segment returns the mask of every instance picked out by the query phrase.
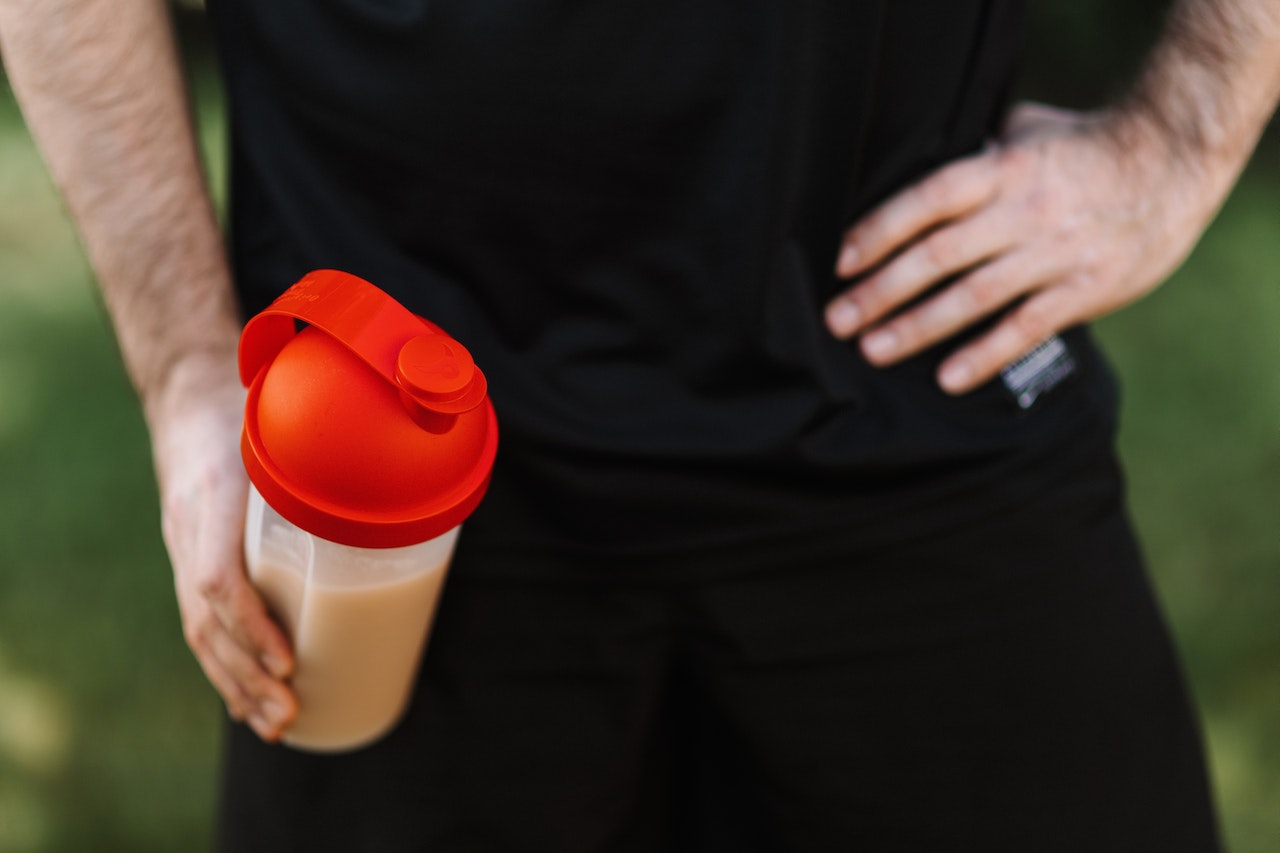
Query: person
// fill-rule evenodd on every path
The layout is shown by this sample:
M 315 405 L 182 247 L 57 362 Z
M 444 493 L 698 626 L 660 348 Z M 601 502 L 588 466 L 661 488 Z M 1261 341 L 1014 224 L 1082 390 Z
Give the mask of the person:
M 82 235 L 151 432 L 163 522 L 187 642 L 230 712 L 218 845 L 225 850 L 1218 850 L 1196 724 L 1127 524 L 1113 450 L 1115 391 L 1084 324 L 1147 293 L 1179 265 L 1232 187 L 1280 95 L 1280 6 L 1265 0 L 1181 0 L 1125 96 L 1087 114 L 1007 103 L 1022 4 L 1011 0 L 813 3 L 549 2 L 209 2 L 228 90 L 232 159 L 229 260 L 202 177 L 164 4 L 3 0 L 0 45 L 25 116 Z M 488 374 L 504 437 L 490 493 L 465 530 L 409 715 L 385 741 L 352 754 L 319 757 L 272 745 L 295 713 L 289 643 L 245 578 L 240 548 L 246 484 L 237 444 L 243 401 L 234 359 L 241 322 L 308 270 L 326 265 L 370 279 L 465 343 Z

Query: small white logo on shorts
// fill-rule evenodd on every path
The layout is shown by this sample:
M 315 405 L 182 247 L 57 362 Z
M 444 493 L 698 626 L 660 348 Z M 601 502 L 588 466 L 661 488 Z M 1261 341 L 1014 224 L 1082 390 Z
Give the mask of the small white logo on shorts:
M 1060 336 L 1054 335 L 1022 357 L 1004 368 L 1001 372 L 1002 381 L 1022 409 L 1029 409 L 1041 395 L 1049 391 L 1075 372 L 1077 364 Z

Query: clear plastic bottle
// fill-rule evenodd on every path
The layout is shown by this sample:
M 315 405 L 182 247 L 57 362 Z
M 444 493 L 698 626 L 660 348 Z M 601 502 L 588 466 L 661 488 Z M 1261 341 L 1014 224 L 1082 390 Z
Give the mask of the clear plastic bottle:
M 461 524 L 482 498 L 496 451 L 497 429 L 484 378 L 462 346 L 364 280 L 337 271 L 319 271 L 304 278 L 246 326 L 240 349 L 241 376 L 249 390 L 242 449 L 252 484 L 245 527 L 245 550 L 249 576 L 292 641 L 296 660 L 292 685 L 299 702 L 299 715 L 282 737 L 288 745 L 311 750 L 346 750 L 366 745 L 390 730 L 406 709 Z M 309 324 L 298 333 L 295 319 Z

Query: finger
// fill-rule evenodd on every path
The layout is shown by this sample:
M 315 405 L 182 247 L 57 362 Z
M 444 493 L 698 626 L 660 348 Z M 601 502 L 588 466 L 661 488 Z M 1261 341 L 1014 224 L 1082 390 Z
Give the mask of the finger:
M 282 637 L 275 637 L 270 629 L 252 625 L 254 611 L 266 611 L 259 602 L 245 602 L 249 587 L 243 560 L 243 520 L 247 497 L 247 481 L 240 470 L 229 476 L 222 466 L 213 466 L 198 477 L 191 477 L 197 486 L 172 487 L 166 497 L 161 519 L 164 538 L 172 561 L 180 602 L 198 599 L 214 609 L 222 623 L 250 650 L 261 645 L 263 653 L 269 653 L 275 665 L 270 667 L 283 677 L 287 676 L 287 644 Z M 238 609 L 250 614 L 250 628 L 246 630 L 237 626 L 233 613 Z M 183 605 L 184 621 L 190 605 Z
M 294 719 L 297 711 L 296 701 L 288 688 L 262 668 L 256 658 L 249 654 L 224 631 L 213 632 L 208 644 L 211 655 L 217 666 L 234 684 L 239 696 L 247 704 L 242 708 L 245 720 L 265 740 L 275 740 Z
M 206 676 L 224 702 L 229 716 L 237 722 L 245 722 L 254 704 L 239 687 L 238 683 L 216 659 L 210 655 L 201 656 L 198 652 L 197 657 Z
M 199 601 L 183 601 L 182 606 L 184 638 L 210 682 L 226 704 L 229 715 L 237 721 L 243 721 L 254 704 L 237 679 L 225 667 L 214 650 L 216 636 L 222 632 L 220 624 L 209 605 Z
M 1017 239 L 1018 228 L 1003 211 L 990 208 L 932 232 L 904 251 L 881 269 L 828 304 L 825 316 L 827 327 L 835 337 L 847 338 L 887 316 L 941 281 L 976 266 L 1008 249 Z
M 837 260 L 836 273 L 839 277 L 848 278 L 874 267 L 922 233 L 938 225 L 979 208 L 995 196 L 998 187 L 992 149 L 986 149 L 981 153 L 949 164 L 892 197 L 866 215 L 846 232 Z
M 1078 297 L 1067 285 L 1059 284 L 1039 291 L 1012 310 L 989 332 L 959 350 L 940 365 L 936 378 L 943 390 L 952 394 L 966 393 L 993 378 L 1004 368 L 1059 331 L 1080 322 L 1083 316 L 1078 304 Z
M 194 547 L 183 555 L 182 570 L 190 568 L 198 593 L 213 609 L 223 626 L 246 651 L 257 656 L 264 667 L 280 680 L 292 674 L 293 658 L 290 645 L 284 633 L 270 616 L 260 596 L 249 582 L 243 558 L 243 522 L 247 499 L 247 482 L 238 477 L 223 488 L 197 502 L 198 523 L 192 526 L 193 532 L 179 541 Z M 184 577 L 187 571 L 178 571 Z
M 864 336 L 860 345 L 864 354 L 873 364 L 884 366 L 913 355 L 952 336 L 1002 308 L 1052 277 L 1053 271 L 1045 268 L 1045 256 L 1036 252 L 1012 251 L 996 257 L 976 268 L 929 299 Z
M 289 642 L 283 631 L 271 616 L 261 597 L 251 585 L 241 563 L 237 561 L 234 565 L 219 567 L 205 574 L 200 580 L 199 591 L 212 608 L 225 631 L 246 653 L 252 655 L 262 668 L 279 680 L 287 679 L 292 673 L 294 661 Z
M 199 596 L 184 595 L 180 590 L 179 597 L 183 612 L 184 630 L 187 642 L 212 684 L 226 702 L 230 716 L 239 721 L 258 719 L 261 724 L 254 727 L 268 733 L 289 724 L 296 715 L 297 703 L 290 689 L 261 666 L 257 658 L 246 651 L 227 631 L 211 605 Z

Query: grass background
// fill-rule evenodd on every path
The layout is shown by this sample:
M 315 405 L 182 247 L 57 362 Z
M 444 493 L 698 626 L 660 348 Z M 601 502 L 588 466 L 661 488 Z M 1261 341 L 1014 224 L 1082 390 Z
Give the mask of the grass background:
M 159 523 L 146 436 L 83 257 L 6 87 L 0 94 L 0 851 L 192 851 L 206 848 L 217 756 L 218 702 L 183 645 Z M 1280 144 L 1273 129 L 1238 188 L 1187 264 L 1156 294 L 1098 325 L 1125 389 L 1121 446 L 1131 480 L 1133 510 L 1151 560 L 1153 574 L 1202 709 L 1225 832 L 1234 853 L 1272 853 L 1280 848 L 1280 475 Z M 1033 59 L 1023 88 L 1054 103 L 1088 102 L 1112 84 L 1097 68 L 1122 62 L 1132 41 L 1150 37 L 1152 16 L 1108 28 L 1100 3 L 1047 3 L 1032 23 Z M 196 95 L 212 182 L 220 187 L 224 171 L 219 93 L 197 51 Z M 184 17 L 199 48 L 199 19 Z M 1088 44 L 1092 53 L 1067 50 L 1069 43 Z

